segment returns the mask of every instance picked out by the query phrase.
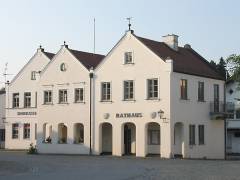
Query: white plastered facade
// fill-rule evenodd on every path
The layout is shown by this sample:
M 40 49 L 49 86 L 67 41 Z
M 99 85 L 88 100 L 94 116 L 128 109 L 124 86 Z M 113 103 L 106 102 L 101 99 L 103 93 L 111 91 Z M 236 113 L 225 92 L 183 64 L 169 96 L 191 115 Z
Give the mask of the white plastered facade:
M 36 146 L 36 139 L 37 117 L 38 116 L 37 109 L 37 94 L 38 90 L 37 87 L 37 83 L 39 80 L 39 71 L 42 71 L 45 66 L 51 61 L 44 53 L 42 48 L 39 48 L 38 50 L 30 60 L 16 76 L 12 81 L 6 88 L 6 121 L 5 125 L 6 129 L 6 136 L 5 149 L 28 149 L 31 143 Z M 31 92 L 31 106 L 27 108 L 24 107 L 24 92 Z M 19 93 L 19 108 L 13 108 L 13 93 Z M 24 124 L 30 123 L 30 137 L 25 139 L 24 136 Z M 13 139 L 12 134 L 12 127 L 14 123 L 18 123 L 18 137 Z M 31 74 L 32 70 L 36 72 L 36 80 L 31 80 Z

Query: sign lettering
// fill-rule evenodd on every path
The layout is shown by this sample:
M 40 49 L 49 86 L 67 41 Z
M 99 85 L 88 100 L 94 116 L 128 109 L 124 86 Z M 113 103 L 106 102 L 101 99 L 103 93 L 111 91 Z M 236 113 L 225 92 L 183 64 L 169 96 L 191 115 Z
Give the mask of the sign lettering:
M 116 113 L 116 118 L 139 118 L 143 117 L 142 113 Z

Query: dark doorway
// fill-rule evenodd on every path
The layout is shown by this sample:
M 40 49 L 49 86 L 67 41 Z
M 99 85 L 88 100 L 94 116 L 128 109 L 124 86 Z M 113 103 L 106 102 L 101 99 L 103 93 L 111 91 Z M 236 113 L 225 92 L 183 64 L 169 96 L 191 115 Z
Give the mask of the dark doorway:
M 124 126 L 124 155 L 132 155 L 136 154 L 136 128 L 135 124 L 131 123 L 126 123 Z
M 127 126 L 129 125 L 125 125 L 124 128 L 124 149 L 125 155 L 130 155 L 131 153 L 131 129 Z

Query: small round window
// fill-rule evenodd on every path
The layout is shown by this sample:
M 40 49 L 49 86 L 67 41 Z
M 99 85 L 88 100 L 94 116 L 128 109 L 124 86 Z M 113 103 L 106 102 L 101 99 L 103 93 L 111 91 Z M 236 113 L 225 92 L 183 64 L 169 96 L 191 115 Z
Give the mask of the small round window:
M 60 66 L 60 70 L 62 71 L 66 71 L 66 64 L 64 63 L 63 62 Z

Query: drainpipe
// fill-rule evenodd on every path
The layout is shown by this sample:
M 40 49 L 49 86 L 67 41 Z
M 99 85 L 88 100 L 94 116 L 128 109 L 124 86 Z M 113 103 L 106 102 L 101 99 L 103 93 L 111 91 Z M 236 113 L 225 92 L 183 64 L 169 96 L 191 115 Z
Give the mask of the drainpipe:
M 226 140 L 227 133 L 226 116 L 224 116 L 224 158 L 226 161 L 226 144 L 227 138 Z M 224 83 L 224 110 L 225 114 L 227 110 L 226 97 L 226 85 L 227 75 L 227 71 L 225 71 L 226 75 Z
M 90 129 L 90 142 L 89 155 L 92 155 L 92 82 L 94 74 L 93 69 L 93 67 L 91 67 L 89 75 L 90 81 L 90 93 L 89 97 L 90 97 L 89 99 L 90 103 L 89 118 L 89 123 L 90 127 L 89 131 Z

